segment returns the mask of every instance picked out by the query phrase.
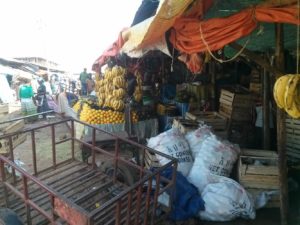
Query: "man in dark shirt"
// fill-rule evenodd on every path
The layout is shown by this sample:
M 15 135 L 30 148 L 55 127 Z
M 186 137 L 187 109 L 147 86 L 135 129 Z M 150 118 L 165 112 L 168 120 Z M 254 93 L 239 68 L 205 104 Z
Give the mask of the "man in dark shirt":
M 88 78 L 88 75 L 87 70 L 85 67 L 84 70 L 81 74 L 80 72 L 80 76 L 79 79 L 81 83 L 81 95 L 87 95 L 87 82 L 86 82 Z

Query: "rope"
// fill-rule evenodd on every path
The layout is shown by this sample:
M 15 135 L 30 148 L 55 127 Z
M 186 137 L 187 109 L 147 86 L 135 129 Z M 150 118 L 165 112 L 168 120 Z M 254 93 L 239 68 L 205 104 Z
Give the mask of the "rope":
M 300 33 L 299 29 L 299 25 L 297 25 L 297 54 L 296 61 L 297 59 L 296 66 L 296 71 L 298 75 L 299 73 L 299 53 L 300 55 L 299 50 L 300 52 L 299 47 L 299 37 Z M 298 8 L 298 19 L 300 19 L 300 11 L 299 13 L 300 9 L 300 0 L 298 0 L 297 4 Z
M 201 38 L 207 50 L 212 57 L 217 61 L 221 63 L 223 63 L 230 62 L 234 60 L 241 55 L 244 50 L 250 41 L 250 36 L 247 40 L 241 49 L 231 58 L 226 60 L 220 59 L 213 55 L 212 51 L 210 49 L 208 44 L 204 38 L 202 28 L 201 23 L 199 24 L 200 34 Z M 251 11 L 251 16 L 253 21 L 257 24 L 257 19 L 256 21 L 255 13 L 256 7 L 254 6 Z M 258 35 L 260 34 L 260 30 L 257 34 Z
M 204 40 L 201 24 L 201 22 L 199 26 L 200 29 L 200 33 L 201 39 L 203 42 L 207 50 L 211 56 L 213 58 L 217 61 L 221 63 L 224 63 L 229 62 L 235 60 L 238 56 L 242 55 L 241 54 L 244 50 L 248 44 L 250 40 L 250 38 L 249 38 L 240 50 L 231 58 L 226 60 L 220 59 L 215 56 L 214 55 L 210 49 L 209 45 L 208 44 L 205 39 Z

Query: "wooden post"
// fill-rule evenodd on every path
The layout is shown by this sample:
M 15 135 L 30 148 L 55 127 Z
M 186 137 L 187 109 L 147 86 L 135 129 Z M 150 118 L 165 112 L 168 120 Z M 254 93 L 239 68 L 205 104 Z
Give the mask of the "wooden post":
M 277 107 L 277 147 L 279 162 L 278 161 L 279 176 L 280 198 L 281 220 L 282 225 L 288 225 L 288 197 L 287 174 L 286 152 L 285 145 L 285 112 Z M 276 24 L 275 36 L 276 38 L 276 49 L 275 54 L 276 66 L 283 71 L 284 69 L 284 52 L 283 25 L 281 24 Z
M 263 143 L 264 149 L 270 150 L 270 108 L 270 91 L 269 87 L 270 87 L 269 83 L 270 83 L 269 75 L 266 69 L 263 69 L 263 139 L 264 137 Z
M 217 106 L 216 91 L 216 62 L 215 60 L 211 60 L 210 65 L 210 67 L 209 71 L 211 75 L 211 85 L 212 83 L 211 90 L 211 94 L 210 92 L 212 99 L 212 111 L 216 111 L 217 107 L 215 106 Z

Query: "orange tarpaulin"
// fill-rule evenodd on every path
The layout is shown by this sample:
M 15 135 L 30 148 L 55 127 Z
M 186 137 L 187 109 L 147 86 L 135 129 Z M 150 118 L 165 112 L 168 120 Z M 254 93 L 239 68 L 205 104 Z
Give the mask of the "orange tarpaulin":
M 196 18 L 181 18 L 176 21 L 171 32 L 170 40 L 174 47 L 182 53 L 189 54 L 193 54 L 208 51 L 206 50 L 214 51 L 222 48 L 226 45 L 242 37 L 249 35 L 257 26 L 258 22 L 283 23 L 300 24 L 298 16 L 298 9 L 296 5 L 292 5 L 275 8 L 277 7 L 265 6 L 260 6 L 249 8 L 226 18 L 215 18 L 204 21 L 200 21 Z M 196 68 L 199 70 L 197 67 L 190 65 L 190 67 Z M 195 73 L 199 71 L 191 71 Z M 201 32 L 203 37 L 201 39 Z
M 203 22 L 193 18 L 186 18 L 178 19 L 174 25 L 174 28 L 171 33 L 170 40 L 175 47 L 177 49 L 182 52 L 189 53 L 202 52 L 207 50 L 201 38 L 200 31 L 200 26 L 201 26 L 203 37 L 211 50 L 219 50 L 227 44 L 240 38 L 249 35 L 257 26 L 257 22 L 287 23 L 295 24 L 299 24 L 299 18 L 297 18 L 297 7 L 294 5 L 281 8 L 260 7 L 247 9 L 226 18 L 213 18 Z

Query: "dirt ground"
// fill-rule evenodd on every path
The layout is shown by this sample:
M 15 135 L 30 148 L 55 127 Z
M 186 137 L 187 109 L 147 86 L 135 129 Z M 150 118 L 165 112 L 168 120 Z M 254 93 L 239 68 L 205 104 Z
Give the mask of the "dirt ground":
M 257 211 L 257 218 L 254 220 L 246 220 L 240 219 L 229 222 L 213 222 L 201 221 L 198 219 L 191 219 L 187 221 L 179 222 L 173 222 L 165 220 L 157 224 L 162 225 L 280 225 L 280 213 L 279 209 L 263 209 Z M 38 160 L 37 164 L 38 170 L 51 166 L 53 161 L 52 152 L 51 128 L 47 128 L 36 131 L 35 135 L 37 140 L 36 147 L 36 152 Z M 14 149 L 14 157 L 24 169 L 31 173 L 33 172 L 33 162 L 31 134 L 28 132 L 26 141 Z M 289 225 L 300 225 L 300 197 L 299 192 L 291 194 L 291 212 Z M 69 141 L 58 145 L 56 149 L 57 155 L 57 163 L 58 163 L 70 157 L 71 151 L 71 143 Z M 69 137 L 70 137 L 70 130 L 66 124 L 60 124 L 55 127 L 56 130 L 55 135 L 56 142 L 61 141 Z M 27 123 L 25 128 L 31 128 L 61 120 L 57 118 L 50 118 L 47 120 L 38 120 L 33 123 Z M 15 117 L 22 116 L 18 110 L 18 106 L 11 110 Z M 76 157 L 81 157 L 80 147 L 77 144 L 75 147 Z

